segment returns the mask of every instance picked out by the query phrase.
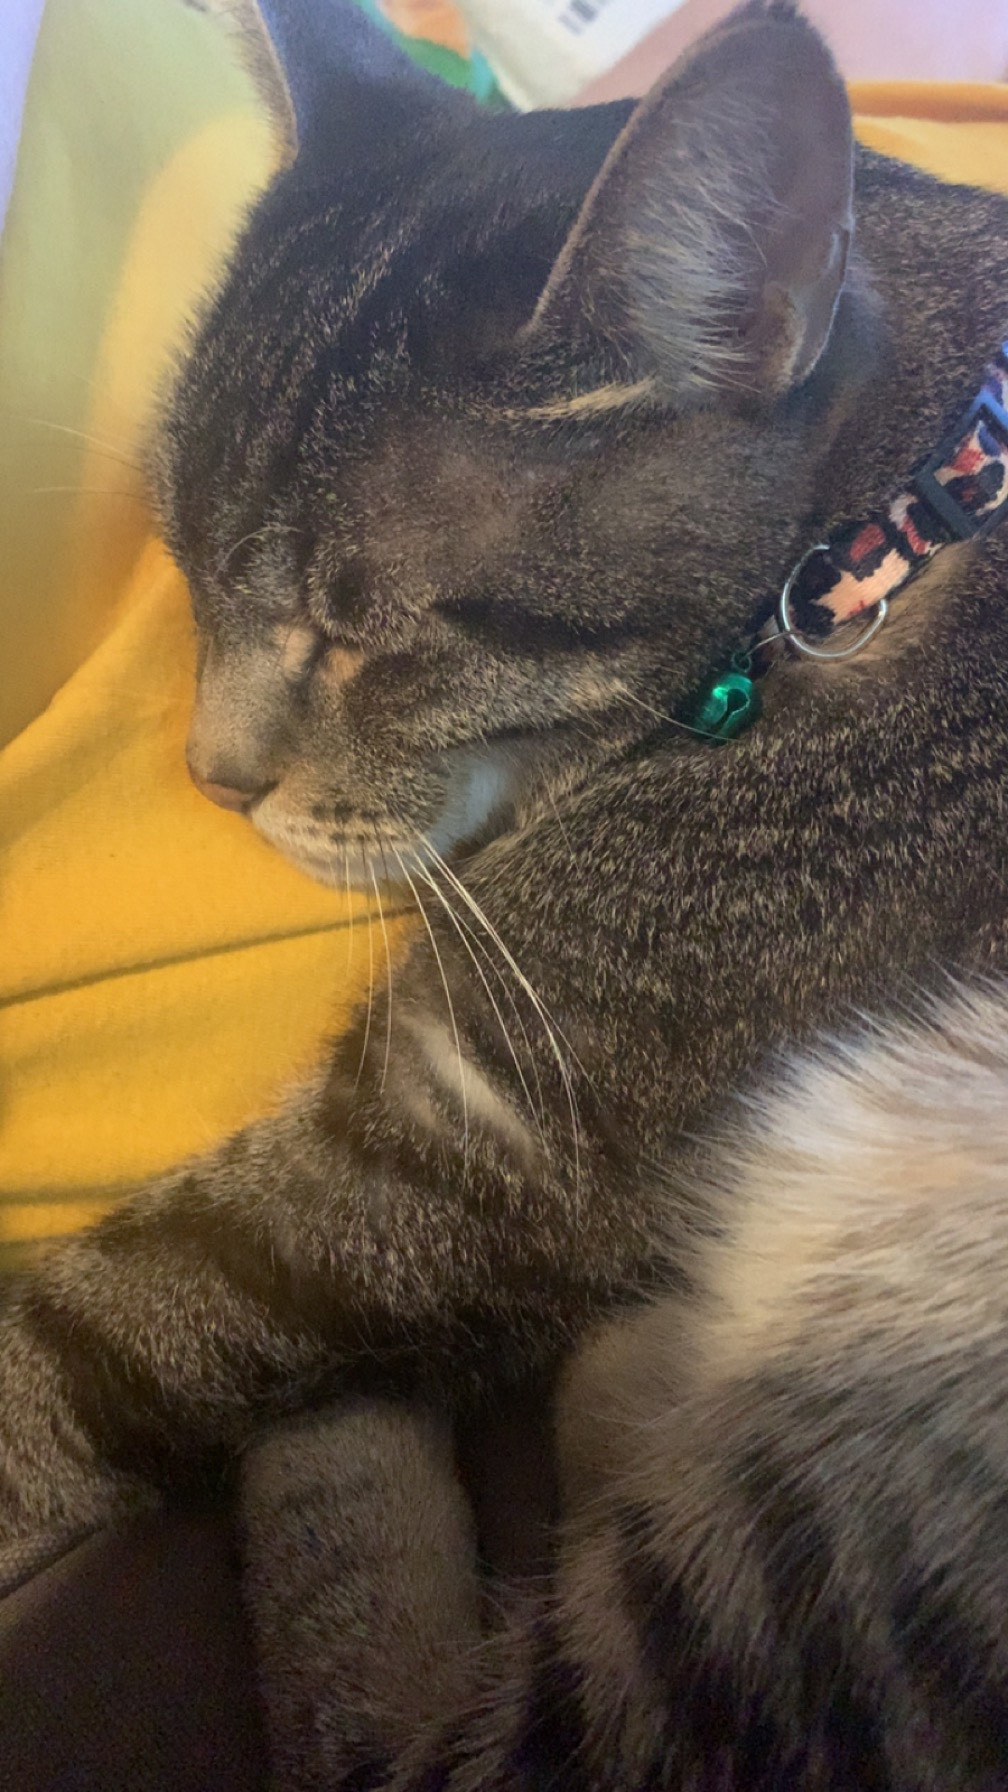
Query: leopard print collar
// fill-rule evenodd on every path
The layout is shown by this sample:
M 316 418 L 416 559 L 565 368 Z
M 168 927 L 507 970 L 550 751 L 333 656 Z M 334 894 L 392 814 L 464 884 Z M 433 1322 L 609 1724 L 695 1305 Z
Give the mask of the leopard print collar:
M 944 546 L 988 533 L 1008 512 L 1008 345 L 1005 341 L 984 371 L 981 389 L 936 450 L 882 511 L 840 525 L 826 540 L 808 549 L 785 582 L 775 613 L 747 650 L 734 656 L 730 667 L 709 684 L 694 714 L 692 727 L 715 740 L 732 739 L 755 721 L 761 709 L 755 669 L 771 647 L 782 645 L 792 652 L 822 661 L 845 660 L 862 649 L 884 624 L 890 601 Z M 848 626 L 872 613 L 853 634 Z

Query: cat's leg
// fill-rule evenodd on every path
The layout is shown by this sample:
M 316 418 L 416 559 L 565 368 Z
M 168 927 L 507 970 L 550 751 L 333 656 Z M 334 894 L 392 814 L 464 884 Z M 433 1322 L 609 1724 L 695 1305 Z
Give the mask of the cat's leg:
M 343 1784 L 376 1786 L 409 1743 L 460 1703 L 479 1629 L 476 1550 L 472 1513 L 455 1471 L 448 1424 L 419 1408 L 367 1397 L 277 1427 L 245 1457 L 241 1499 L 246 1595 L 251 1609 L 278 1792 L 336 1792 Z
M 337 1392 L 349 1364 L 379 1360 L 395 1375 L 473 1379 L 481 1357 L 495 1372 L 531 1360 L 610 1288 L 644 1250 L 646 1215 L 602 1163 L 607 1144 L 581 1124 L 579 1161 L 573 1166 L 570 1111 L 561 1091 L 553 1109 L 533 1118 L 495 1013 L 443 935 L 439 958 L 418 949 L 399 975 L 390 1030 L 378 999 L 368 1041 L 363 1026 L 339 1045 L 328 1068 L 279 1113 L 249 1127 L 206 1159 L 171 1175 L 47 1258 L 0 1300 L 0 1590 L 24 1577 L 41 1559 L 207 1460 L 238 1451 L 262 1418 L 287 1415 L 321 1392 Z M 447 1030 L 441 964 L 452 983 L 459 1050 Z M 543 1087 L 559 1074 L 548 1061 L 539 1065 Z
M 608 1324 L 577 1350 L 560 1390 L 557 1432 L 565 1519 L 551 1591 L 508 1647 L 483 1657 L 480 1686 L 394 1785 L 462 1792 L 541 1787 L 710 1792 L 993 1792 L 1008 1781 L 1008 1002 L 984 995 L 964 998 L 916 1029 L 881 1031 L 820 1066 L 807 1062 L 765 1107 L 764 1123 L 711 1162 L 736 1219 L 696 1254 L 692 1295 L 668 1297 Z

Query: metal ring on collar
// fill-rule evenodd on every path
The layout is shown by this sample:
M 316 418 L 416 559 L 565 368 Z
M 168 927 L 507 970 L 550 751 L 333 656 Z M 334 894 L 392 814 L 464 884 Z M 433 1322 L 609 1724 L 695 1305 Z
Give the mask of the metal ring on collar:
M 860 651 L 878 632 L 888 615 L 888 600 L 881 597 L 876 607 L 876 614 L 871 622 L 854 641 L 838 648 L 821 647 L 807 641 L 795 629 L 790 612 L 790 598 L 795 582 L 812 556 L 829 550 L 827 544 L 819 543 L 808 549 L 792 570 L 785 583 L 779 600 L 777 616 L 780 632 L 797 652 L 817 661 L 840 661 L 851 657 Z

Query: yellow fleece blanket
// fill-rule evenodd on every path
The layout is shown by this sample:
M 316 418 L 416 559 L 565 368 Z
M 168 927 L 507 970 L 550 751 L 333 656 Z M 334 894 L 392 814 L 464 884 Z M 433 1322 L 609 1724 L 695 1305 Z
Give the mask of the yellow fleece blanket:
M 187 312 L 227 250 L 246 202 L 270 174 L 270 133 L 212 20 L 163 0 L 49 0 L 30 87 L 19 167 L 0 260 L 0 1263 L 14 1261 L 27 1245 L 83 1225 L 140 1180 L 211 1144 L 258 1110 L 341 1027 L 372 976 L 385 980 L 384 938 L 361 904 L 350 929 L 346 899 L 314 885 L 279 859 L 238 819 L 211 808 L 188 785 L 182 757 L 194 655 L 184 587 L 155 537 L 137 465 L 156 395 Z M 947 177 L 1008 189 L 1008 89 L 864 86 L 853 93 L 861 140 Z

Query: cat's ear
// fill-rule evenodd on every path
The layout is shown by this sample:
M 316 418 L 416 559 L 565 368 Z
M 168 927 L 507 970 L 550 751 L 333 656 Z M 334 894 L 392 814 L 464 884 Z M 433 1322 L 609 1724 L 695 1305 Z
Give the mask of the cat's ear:
M 755 0 L 697 43 L 637 107 L 601 169 L 540 301 L 529 332 L 558 334 L 623 369 L 635 380 L 652 378 L 668 397 L 685 399 L 729 391 L 769 396 L 786 390 L 810 372 L 826 344 L 845 273 L 852 223 L 853 152 L 850 111 L 844 87 L 822 38 L 783 0 Z
M 363 143 L 380 131 L 388 139 L 397 116 L 414 114 L 418 103 L 444 103 L 455 96 L 414 65 L 381 28 L 370 22 L 356 0 L 188 0 L 188 4 L 222 18 L 235 32 L 241 54 L 277 134 L 284 164 L 290 165 L 312 140 L 329 141 L 337 134 L 347 141 Z

